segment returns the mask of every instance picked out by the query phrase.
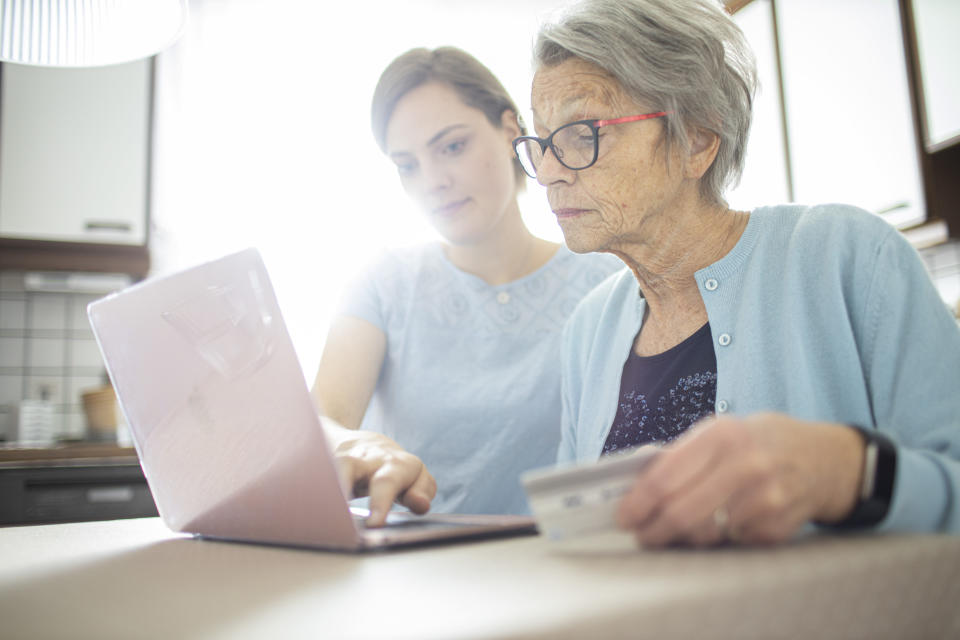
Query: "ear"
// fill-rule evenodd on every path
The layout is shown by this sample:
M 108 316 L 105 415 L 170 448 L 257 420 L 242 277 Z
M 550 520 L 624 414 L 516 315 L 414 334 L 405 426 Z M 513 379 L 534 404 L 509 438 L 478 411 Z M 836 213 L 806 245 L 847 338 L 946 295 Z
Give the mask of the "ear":
M 701 178 L 712 164 L 718 152 L 720 139 L 718 134 L 707 129 L 697 128 L 693 132 L 689 153 L 685 170 L 685 177 L 697 180 Z
M 522 134 L 518 121 L 518 116 L 516 112 L 511 109 L 506 109 L 501 115 L 501 126 L 507 136 L 512 148 L 512 141 L 516 138 L 521 136 Z

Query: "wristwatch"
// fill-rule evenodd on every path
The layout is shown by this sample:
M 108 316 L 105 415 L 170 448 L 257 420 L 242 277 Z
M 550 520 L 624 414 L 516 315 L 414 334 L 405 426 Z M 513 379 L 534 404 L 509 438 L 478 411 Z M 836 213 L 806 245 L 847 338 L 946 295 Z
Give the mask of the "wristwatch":
M 851 512 L 842 521 L 820 525 L 842 529 L 864 528 L 873 526 L 881 522 L 887 514 L 892 500 L 897 462 L 897 453 L 893 442 L 876 429 L 863 427 L 856 425 L 848 425 L 859 433 L 865 444 L 861 484 L 856 503 Z

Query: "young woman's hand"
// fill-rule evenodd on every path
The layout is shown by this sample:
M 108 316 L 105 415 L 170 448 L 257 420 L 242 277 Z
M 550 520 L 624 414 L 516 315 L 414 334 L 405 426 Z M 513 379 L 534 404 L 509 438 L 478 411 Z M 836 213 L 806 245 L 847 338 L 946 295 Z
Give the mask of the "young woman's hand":
M 323 422 L 340 470 L 342 485 L 349 488 L 351 498 L 369 496 L 370 515 L 367 520 L 367 526 L 382 526 L 392 505 L 396 501 L 418 514 L 427 512 L 436 493 L 436 482 L 423 463 L 418 457 L 408 452 L 387 436 L 374 432 L 350 429 L 341 426 L 326 417 Z

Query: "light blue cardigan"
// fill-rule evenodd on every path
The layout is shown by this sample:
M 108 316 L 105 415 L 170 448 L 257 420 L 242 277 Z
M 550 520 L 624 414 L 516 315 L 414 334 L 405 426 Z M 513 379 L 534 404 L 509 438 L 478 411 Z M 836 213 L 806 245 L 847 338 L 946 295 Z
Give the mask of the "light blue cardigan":
M 872 214 L 844 205 L 801 206 L 795 205 L 755 209 L 740 240 L 729 254 L 695 274 L 713 334 L 717 363 L 717 411 L 745 415 L 760 411 L 780 411 L 801 419 L 857 424 L 880 429 L 897 443 L 898 461 L 893 504 L 880 530 L 917 531 L 960 531 L 960 330 L 936 291 L 918 255 L 894 228 Z M 616 413 L 622 368 L 642 321 L 645 305 L 632 272 L 626 269 L 609 277 L 583 300 L 565 327 L 561 357 L 563 412 L 559 461 L 598 459 Z

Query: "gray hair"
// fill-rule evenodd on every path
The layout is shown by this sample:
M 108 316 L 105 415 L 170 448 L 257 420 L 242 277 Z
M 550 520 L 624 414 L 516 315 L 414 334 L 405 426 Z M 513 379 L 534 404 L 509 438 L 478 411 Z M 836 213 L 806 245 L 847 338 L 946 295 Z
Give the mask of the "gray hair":
M 371 125 L 376 142 L 382 151 L 386 152 L 386 132 L 390 119 L 397 104 L 407 93 L 423 85 L 433 82 L 444 84 L 454 90 L 464 104 L 477 109 L 484 113 L 488 121 L 497 129 L 502 128 L 501 116 L 510 109 L 517 117 L 522 136 L 526 131 L 519 117 L 519 111 L 503 85 L 489 69 L 473 56 L 456 47 L 444 46 L 432 50 L 424 48 L 411 49 L 395 58 L 383 71 L 374 91 L 371 106 Z M 526 174 L 518 159 L 513 159 L 518 190 L 526 186 Z
M 700 182 L 701 195 L 712 202 L 724 203 L 723 193 L 738 182 L 743 169 L 753 101 L 757 83 L 754 56 L 741 30 L 716 0 L 581 0 L 562 13 L 557 20 L 541 27 L 534 46 L 535 66 L 553 66 L 573 57 L 592 63 L 609 73 L 635 101 L 650 104 L 651 108 L 670 112 L 666 122 L 666 140 L 668 151 L 675 143 L 685 150 L 689 145 L 691 128 L 702 128 L 716 133 L 720 139 L 717 157 Z

